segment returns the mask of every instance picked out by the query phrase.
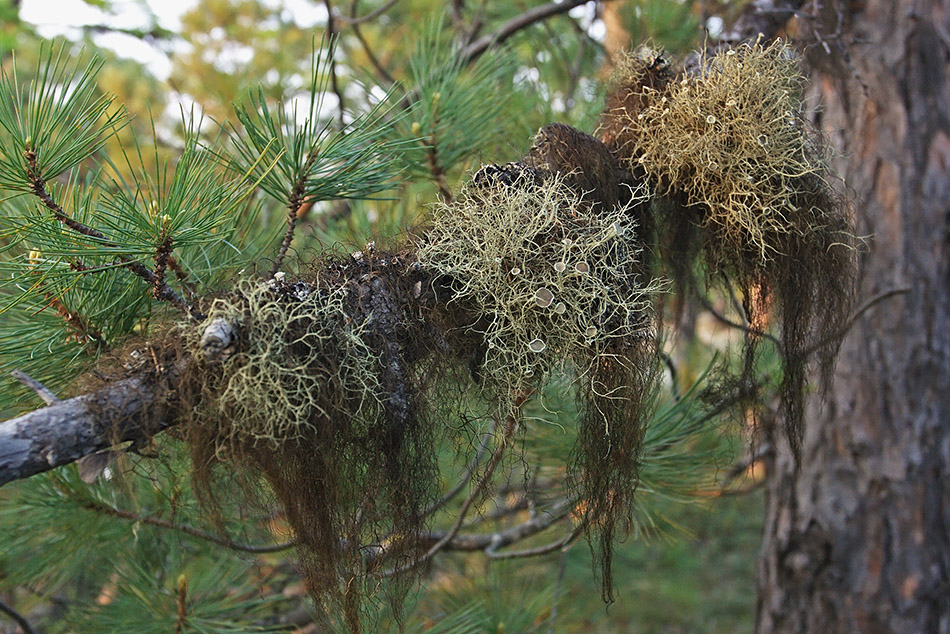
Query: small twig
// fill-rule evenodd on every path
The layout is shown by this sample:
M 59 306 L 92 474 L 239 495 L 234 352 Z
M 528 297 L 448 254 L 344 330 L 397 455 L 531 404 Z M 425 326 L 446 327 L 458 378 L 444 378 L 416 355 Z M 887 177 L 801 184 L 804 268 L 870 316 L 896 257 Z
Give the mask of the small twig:
M 47 301 L 47 306 L 52 307 L 76 333 L 72 336 L 80 343 L 85 343 L 87 352 L 94 356 L 101 350 L 107 350 L 109 346 L 101 332 L 91 327 L 79 313 L 71 310 L 64 304 L 60 298 L 45 290 L 42 294 Z M 42 312 L 46 307 L 35 312 Z
M 338 31 L 336 27 L 336 17 L 331 0 L 323 0 L 327 10 L 327 28 L 326 33 L 331 44 L 329 54 L 329 65 L 331 88 L 338 100 L 338 112 L 339 124 L 341 129 L 345 127 L 345 121 L 344 114 L 345 102 L 343 94 L 340 88 L 336 66 L 335 53 L 335 49 L 339 44 Z
M 661 351 L 660 354 L 669 372 L 671 383 L 671 391 L 673 395 L 674 401 L 679 401 L 681 398 L 678 382 L 678 373 L 672 357 L 668 354 Z
M 553 505 L 548 511 L 502 531 L 491 533 L 457 534 L 435 531 L 428 534 L 427 539 L 432 540 L 447 541 L 440 550 L 458 552 L 482 551 L 488 556 L 495 559 L 519 558 L 543 555 L 569 546 L 583 531 L 586 525 L 583 521 L 568 534 L 552 543 L 519 551 L 497 552 L 502 548 L 542 532 L 568 515 L 577 506 L 577 500 L 565 498 Z
M 477 468 L 487 449 L 492 436 L 496 428 L 496 424 L 494 422 L 489 429 L 483 436 L 476 454 L 470 463 L 464 474 L 456 485 L 439 500 L 433 503 L 423 511 L 422 516 L 427 517 L 444 506 L 456 496 L 468 483 L 470 478 Z
M 28 621 L 16 610 L 0 599 L 0 611 L 5 613 L 23 630 L 24 634 L 37 634 L 36 630 L 32 628 Z
M 160 43 L 174 39 L 176 35 L 176 32 L 155 25 L 147 29 L 123 28 L 105 24 L 98 24 L 94 25 L 85 25 L 80 27 L 83 31 L 85 35 L 93 34 L 112 33 L 127 35 L 134 37 L 156 46 Z
M 720 491 L 724 491 L 733 482 L 749 470 L 749 468 L 769 455 L 773 452 L 773 448 L 770 442 L 763 442 L 750 449 L 743 458 L 731 467 L 720 487 Z
M 782 350 L 782 344 L 776 337 L 770 334 L 740 323 L 731 320 L 716 310 L 712 305 L 707 298 L 697 293 L 701 305 L 719 321 L 723 324 L 751 335 L 769 340 L 777 346 L 779 350 Z
M 513 551 L 497 552 L 503 546 L 523 539 L 531 535 L 541 532 L 566 516 L 575 506 L 568 500 L 561 509 L 552 509 L 549 514 L 541 515 L 515 527 L 511 533 L 510 540 L 506 536 L 484 551 L 490 559 L 505 559 L 526 558 L 540 556 L 566 548 L 575 541 L 584 531 L 586 524 L 582 522 L 576 526 L 573 530 L 556 541 L 540 546 Z
M 360 44 L 370 63 L 374 68 L 378 77 L 391 85 L 396 83 L 395 79 L 382 64 L 377 57 L 368 42 L 363 35 L 358 23 L 351 23 L 353 32 Z M 353 0 L 351 7 L 351 16 L 356 16 L 359 0 Z
M 93 501 L 83 501 L 82 506 L 88 510 L 101 513 L 134 522 L 147 524 L 184 533 L 196 538 L 208 541 L 233 550 L 256 554 L 262 554 L 279 552 L 295 547 L 295 542 L 287 542 L 270 545 L 256 545 L 246 544 L 199 529 L 186 524 L 179 524 L 154 516 L 137 514 L 133 512 L 106 505 L 102 503 Z
M 351 16 L 346 16 L 342 14 L 337 14 L 334 17 L 344 23 L 350 25 L 359 25 L 373 20 L 382 15 L 396 4 L 400 0 L 388 0 L 387 2 L 364 16 L 356 17 L 355 11 L 351 11 Z
M 461 33 L 463 24 L 463 18 L 464 0 L 451 0 L 451 13 L 454 25 L 458 33 Z
M 18 369 L 11 370 L 11 375 L 24 385 L 34 391 L 46 405 L 52 405 L 61 401 L 52 391 L 40 382 Z
M 272 280 L 280 268 L 292 241 L 295 229 L 299 219 L 299 211 L 306 198 L 306 182 L 308 173 L 312 167 L 317 155 L 315 148 L 311 148 L 308 157 L 292 190 L 288 202 L 287 227 L 275 260 L 268 277 Z
M 518 497 L 512 504 L 496 504 L 495 508 L 489 512 L 479 514 L 466 522 L 462 528 L 470 528 L 492 521 L 501 519 L 529 509 L 532 505 L 528 496 L 525 494 Z
M 508 21 L 492 33 L 482 37 L 465 48 L 462 52 L 460 57 L 464 62 L 469 62 L 480 56 L 491 47 L 500 44 L 521 30 L 554 15 L 565 13 L 578 6 L 585 4 L 587 0 L 567 0 L 560 2 L 553 2 L 531 9 Z
M 861 315 L 882 301 L 891 297 L 904 294 L 911 292 L 912 288 L 906 287 L 904 288 L 892 289 L 873 296 L 863 303 L 849 318 L 843 327 L 834 333 L 823 339 L 812 346 L 805 353 L 810 354 L 836 340 L 843 337 L 854 325 Z
M 425 141 L 427 162 L 432 180 L 436 185 L 443 202 L 447 203 L 451 203 L 454 197 L 450 187 L 448 185 L 445 172 L 439 162 L 438 153 L 436 145 L 437 141 L 434 133 Z

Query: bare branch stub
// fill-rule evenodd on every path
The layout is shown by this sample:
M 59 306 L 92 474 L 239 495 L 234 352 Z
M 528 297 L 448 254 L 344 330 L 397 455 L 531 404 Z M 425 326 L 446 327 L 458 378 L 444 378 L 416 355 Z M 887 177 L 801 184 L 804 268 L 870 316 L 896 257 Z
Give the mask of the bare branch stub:
M 35 392 L 47 406 L 49 406 L 59 402 L 60 400 L 52 391 L 40 382 L 21 371 L 16 369 L 11 371 L 11 375 L 23 384 Z
M 97 392 L 59 401 L 52 405 L 0 423 L 0 486 L 14 480 L 26 478 L 75 461 L 82 457 L 123 441 L 146 438 L 171 425 L 171 419 L 159 416 L 153 411 L 160 401 L 160 392 L 172 386 L 158 385 L 164 382 L 136 377 L 122 380 Z

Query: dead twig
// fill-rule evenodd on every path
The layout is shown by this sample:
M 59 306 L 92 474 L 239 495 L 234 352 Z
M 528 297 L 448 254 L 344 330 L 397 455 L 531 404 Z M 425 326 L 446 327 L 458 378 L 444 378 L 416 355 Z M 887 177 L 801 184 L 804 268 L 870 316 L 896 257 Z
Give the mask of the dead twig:
M 24 634 L 37 634 L 25 617 L 23 617 L 20 613 L 0 599 L 0 612 L 6 613 L 19 627 L 23 630 Z
M 52 391 L 40 382 L 18 369 L 11 370 L 11 375 L 24 385 L 34 391 L 47 406 L 52 405 L 61 401 Z

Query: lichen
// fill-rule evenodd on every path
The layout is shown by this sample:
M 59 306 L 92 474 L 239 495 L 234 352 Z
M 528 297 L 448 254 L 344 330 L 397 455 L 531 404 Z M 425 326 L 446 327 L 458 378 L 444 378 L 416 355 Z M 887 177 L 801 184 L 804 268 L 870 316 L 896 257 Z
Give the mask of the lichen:
M 702 286 L 695 277 L 697 269 L 706 287 L 724 281 L 739 288 L 749 325 L 739 382 L 752 384 L 758 362 L 758 347 L 772 314 L 783 323 L 780 346 L 783 374 L 780 390 L 789 440 L 796 454 L 801 441 L 806 369 L 814 358 L 821 359 L 822 386 L 827 387 L 834 358 L 853 302 L 855 238 L 850 210 L 833 173 L 824 143 L 808 121 L 804 93 L 805 79 L 795 53 L 779 40 L 769 44 L 745 44 L 699 58 L 695 64 L 676 73 L 659 52 L 629 58 L 620 68 L 601 123 L 601 133 L 632 174 L 645 176 L 657 191 L 658 248 L 663 267 L 680 291 L 688 293 Z

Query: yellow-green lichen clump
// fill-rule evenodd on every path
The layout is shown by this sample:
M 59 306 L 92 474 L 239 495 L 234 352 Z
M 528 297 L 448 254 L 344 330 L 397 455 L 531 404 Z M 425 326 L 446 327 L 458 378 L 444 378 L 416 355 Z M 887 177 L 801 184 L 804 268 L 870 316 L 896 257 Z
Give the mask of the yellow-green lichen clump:
M 686 205 L 702 207 L 702 224 L 714 228 L 717 236 L 728 248 L 739 247 L 760 262 L 768 261 L 783 247 L 781 236 L 791 231 L 803 233 L 823 229 L 825 209 L 805 208 L 806 200 L 830 185 L 824 181 L 828 172 L 827 161 L 805 120 L 804 79 L 794 53 L 778 41 L 767 46 L 748 44 L 700 59 L 698 69 L 668 83 L 661 91 L 648 87 L 643 88 L 645 107 L 622 121 L 628 135 L 637 141 L 628 149 L 631 168 L 642 168 L 658 185 L 662 194 L 674 189 Z M 735 253 L 723 252 L 719 263 L 726 266 Z
M 750 386 L 757 361 L 757 345 L 772 313 L 781 320 L 780 350 L 783 373 L 781 392 L 789 440 L 797 452 L 803 420 L 806 367 L 812 358 L 819 358 L 823 386 L 827 386 L 833 361 L 853 301 L 855 240 L 850 209 L 831 170 L 828 152 L 808 119 L 804 95 L 805 81 L 796 54 L 779 40 L 766 45 L 757 42 L 699 57 L 697 63 L 674 72 L 660 54 L 651 52 L 627 59 L 617 73 L 600 126 L 601 135 L 632 174 L 645 177 L 657 190 L 658 252 L 665 269 L 681 291 L 700 289 L 695 273 L 709 285 L 726 281 L 739 289 L 749 325 L 741 383 Z
M 613 344 L 651 336 L 653 327 L 650 307 L 656 288 L 639 279 L 637 263 L 641 256 L 636 240 L 636 227 L 623 207 L 592 215 L 579 194 L 566 186 L 558 176 L 539 182 L 522 179 L 510 186 L 479 187 L 471 184 L 455 202 L 435 206 L 433 224 L 418 252 L 421 264 L 449 281 L 451 292 L 449 309 L 478 317 L 463 326 L 477 335 L 484 345 L 479 372 L 486 386 L 499 393 L 518 395 L 531 390 L 540 379 L 565 360 L 590 357 L 590 351 L 608 349 Z M 577 369 L 582 375 L 589 368 L 581 366 Z
M 241 340 L 236 354 L 213 364 L 205 376 L 218 385 L 208 386 L 216 397 L 205 403 L 207 420 L 219 420 L 222 424 L 222 439 L 238 437 L 243 441 L 264 441 L 277 444 L 295 441 L 314 432 L 314 427 L 344 413 L 353 425 L 359 420 L 378 415 L 382 391 L 377 378 L 377 356 L 361 337 L 365 325 L 352 320 L 345 309 L 348 288 L 313 289 L 301 284 L 294 291 L 278 292 L 276 283 L 247 279 L 238 282 L 233 292 L 213 300 L 204 321 L 190 330 L 192 347 L 198 359 L 199 336 L 215 321 L 223 320 L 233 325 Z

